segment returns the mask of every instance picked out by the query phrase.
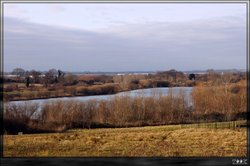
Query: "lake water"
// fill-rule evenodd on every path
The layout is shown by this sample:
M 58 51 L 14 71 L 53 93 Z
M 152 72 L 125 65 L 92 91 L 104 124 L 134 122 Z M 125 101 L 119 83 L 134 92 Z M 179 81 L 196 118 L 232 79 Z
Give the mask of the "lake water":
M 159 94 L 163 96 L 164 96 L 168 95 L 170 90 L 172 90 L 172 94 L 174 95 L 178 95 L 180 91 L 184 91 L 183 92 L 188 103 L 191 103 L 190 96 L 191 91 L 192 93 L 192 87 L 175 87 L 169 88 L 165 87 L 163 88 L 155 88 L 143 89 L 128 91 L 110 95 L 102 95 L 86 96 L 68 97 L 53 98 L 47 99 L 25 100 L 27 101 L 12 101 L 9 103 L 14 103 L 16 104 L 26 102 L 33 102 L 41 104 L 45 102 L 50 101 L 50 102 L 60 100 L 64 101 L 73 100 L 81 101 L 96 100 L 108 100 L 114 97 L 121 96 L 123 95 L 133 97 L 140 96 L 142 95 L 147 97 L 152 96 L 159 96 Z

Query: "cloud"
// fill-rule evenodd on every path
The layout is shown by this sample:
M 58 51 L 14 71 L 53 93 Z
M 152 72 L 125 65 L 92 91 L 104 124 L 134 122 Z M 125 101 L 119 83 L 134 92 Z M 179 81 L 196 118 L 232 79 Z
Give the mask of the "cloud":
M 213 41 L 217 41 L 215 42 L 226 40 L 231 38 L 238 34 L 242 35 L 245 31 L 246 23 L 242 17 L 221 17 L 223 18 L 218 18 L 203 20 L 198 20 L 182 22 L 155 22 L 140 24 L 123 24 L 117 25 L 111 28 L 104 29 L 104 32 L 109 32 L 117 35 L 123 37 L 129 38 L 133 37 L 138 38 L 146 38 L 150 40 L 161 41 L 168 41 L 187 44 L 188 43 L 192 44 L 197 41 L 207 41 L 205 42 Z
M 50 68 L 56 68 L 71 71 L 106 71 L 151 70 L 165 70 L 173 68 L 179 70 L 185 70 L 218 68 L 245 68 L 246 52 L 246 36 L 244 20 L 240 20 L 234 17 L 194 21 L 188 22 L 177 22 L 134 24 L 122 24 L 118 26 L 114 26 L 107 30 L 102 30 L 98 32 L 57 27 L 38 24 L 15 18 L 4 17 L 4 69 L 9 71 L 20 65 L 27 70 L 33 69 L 46 70 Z
M 28 13 L 28 11 L 19 7 L 18 5 L 9 3 L 5 3 L 4 5 L 3 3 L 4 12 L 4 16 L 7 17 L 12 17 L 23 16 L 23 15 Z
M 46 5 L 49 11 L 55 13 L 60 13 L 65 11 L 66 10 L 64 6 L 63 8 L 63 5 L 57 4 L 49 4 L 47 5 Z

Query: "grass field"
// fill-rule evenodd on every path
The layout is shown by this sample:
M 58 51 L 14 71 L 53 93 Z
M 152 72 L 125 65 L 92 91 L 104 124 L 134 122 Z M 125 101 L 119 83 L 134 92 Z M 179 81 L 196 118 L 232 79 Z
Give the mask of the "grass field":
M 247 152 L 247 137 L 246 128 L 229 129 L 225 128 L 208 128 L 198 127 L 194 125 L 169 125 L 165 126 L 143 127 L 107 129 L 87 129 L 71 130 L 65 133 L 41 134 L 8 135 L 4 135 L 4 157 L 45 156 L 122 156 L 145 157 L 156 156 L 167 156 L 165 157 L 179 156 L 246 156 Z

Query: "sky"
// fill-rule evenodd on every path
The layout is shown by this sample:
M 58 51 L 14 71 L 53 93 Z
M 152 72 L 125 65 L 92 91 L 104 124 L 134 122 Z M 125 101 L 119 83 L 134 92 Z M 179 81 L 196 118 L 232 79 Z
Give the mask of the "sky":
M 123 3 L 4 3 L 3 10 L 4 23 L 3 27 L 4 39 L 4 71 L 11 71 L 15 68 L 20 67 L 26 70 L 47 70 L 53 68 L 70 71 L 154 71 L 174 69 L 182 71 L 193 70 L 222 69 L 246 69 L 246 4 L 242 3 Z

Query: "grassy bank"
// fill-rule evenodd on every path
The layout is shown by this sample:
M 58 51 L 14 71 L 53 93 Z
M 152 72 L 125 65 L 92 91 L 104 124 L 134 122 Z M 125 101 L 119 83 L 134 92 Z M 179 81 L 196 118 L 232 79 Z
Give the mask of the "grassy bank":
M 38 156 L 109 156 L 164 156 L 166 157 L 181 156 L 246 156 L 247 152 L 246 128 L 228 129 L 203 128 L 203 127 L 198 128 L 194 125 L 169 125 L 165 126 L 143 127 L 111 129 L 89 129 L 70 130 L 64 133 L 42 134 L 4 135 L 4 156 L 9 157 L 13 156 L 17 157 Z

